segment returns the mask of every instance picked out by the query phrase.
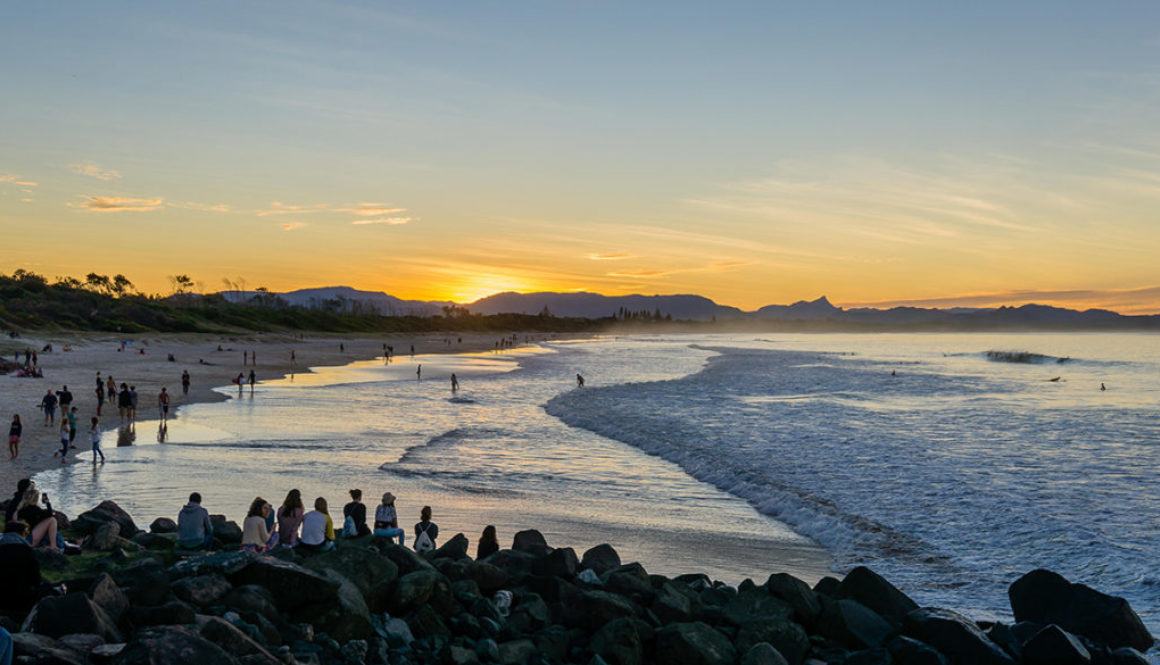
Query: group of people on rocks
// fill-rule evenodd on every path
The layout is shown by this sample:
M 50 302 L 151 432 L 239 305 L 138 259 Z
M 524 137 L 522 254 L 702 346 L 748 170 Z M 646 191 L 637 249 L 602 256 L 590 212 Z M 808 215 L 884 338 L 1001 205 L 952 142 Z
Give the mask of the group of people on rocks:
M 277 508 L 260 496 L 252 499 L 242 526 L 241 549 L 262 553 L 281 547 L 290 547 L 305 551 L 322 552 L 334 549 L 336 537 L 354 538 L 372 535 L 398 540 L 400 547 L 406 544 L 405 530 L 400 528 L 395 503 L 396 497 L 390 492 L 384 493 L 374 513 L 373 525 L 369 524 L 367 507 L 362 501 L 362 491 L 356 488 L 349 491 L 351 500 L 343 506 L 343 525 L 337 532 L 325 497 L 315 497 L 312 510 L 306 511 L 300 490 L 292 488 Z M 212 549 L 214 540 L 214 527 L 208 511 L 201 504 L 202 496 L 195 491 L 179 512 L 177 523 L 177 545 L 184 550 Z M 435 549 L 440 528 L 432 521 L 432 508 L 424 505 L 420 512 L 420 520 L 413 526 L 414 536 L 413 547 L 418 553 Z M 480 539 L 479 556 L 486 556 L 498 550 L 495 527 L 488 525 Z

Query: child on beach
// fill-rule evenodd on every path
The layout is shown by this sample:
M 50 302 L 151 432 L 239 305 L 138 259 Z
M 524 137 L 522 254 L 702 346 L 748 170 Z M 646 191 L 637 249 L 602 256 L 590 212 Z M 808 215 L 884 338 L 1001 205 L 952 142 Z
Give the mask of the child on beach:
M 292 489 L 287 495 L 282 505 L 277 511 L 278 532 L 281 544 L 287 547 L 294 547 L 298 541 L 298 530 L 302 523 L 305 512 L 299 489 Z
M 9 434 L 9 440 L 10 458 L 13 460 L 17 459 L 22 435 L 22 426 L 19 414 L 14 414 L 11 422 Z
M 302 523 L 302 532 L 298 547 L 311 551 L 322 552 L 333 550 L 335 537 L 332 520 L 328 512 L 328 505 L 325 497 L 316 497 L 314 504 L 315 510 L 311 511 L 304 516 Z
M 93 457 L 93 463 L 96 464 L 98 455 L 100 456 L 100 462 L 105 463 L 105 457 L 100 447 L 102 434 L 98 418 L 94 416 L 91 420 L 90 434 Z
M 395 496 L 388 491 L 382 497 L 380 505 L 376 509 L 373 535 L 391 538 L 398 537 L 400 546 L 405 546 L 405 531 L 398 527 L 397 514 L 395 507 Z

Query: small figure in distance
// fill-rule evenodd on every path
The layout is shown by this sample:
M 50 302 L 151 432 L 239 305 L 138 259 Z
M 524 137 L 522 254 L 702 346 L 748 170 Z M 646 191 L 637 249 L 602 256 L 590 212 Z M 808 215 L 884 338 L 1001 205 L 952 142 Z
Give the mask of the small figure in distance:
M 405 546 L 405 531 L 398 527 L 397 513 L 395 507 L 396 498 L 391 492 L 387 492 L 382 495 L 381 504 L 376 509 L 373 535 L 391 538 L 398 537 L 400 546 Z
M 421 380 L 421 371 L 422 367 L 420 363 L 417 368 L 416 373 L 417 380 Z
M 55 415 L 58 399 L 56 395 L 49 389 L 44 396 L 40 405 L 44 413 L 44 426 L 55 425 Z
M 277 546 L 279 539 L 278 533 L 269 531 L 267 519 L 272 511 L 271 505 L 261 497 L 256 497 L 251 504 L 243 525 L 242 549 L 261 553 L 268 551 Z
M 9 434 L 9 442 L 10 458 L 14 460 L 18 458 L 19 448 L 22 435 L 22 423 L 18 414 L 14 414 L 11 422 Z
M 99 454 L 101 463 L 105 463 L 105 457 L 101 448 L 101 440 L 102 434 L 98 418 L 94 416 L 91 420 L 90 435 L 93 457 L 93 462 L 95 465 Z
M 421 510 L 421 516 L 420 521 L 415 525 L 414 529 L 416 537 L 414 544 L 415 551 L 420 553 L 434 550 L 436 546 L 435 541 L 438 536 L 438 526 L 431 521 L 432 514 L 432 510 L 430 506 L 424 506 Z
M 184 370 L 182 374 L 181 381 L 183 395 L 188 395 L 189 390 L 191 383 L 191 378 L 188 370 Z
M 577 386 L 579 388 L 580 388 L 584 387 L 585 383 L 585 381 L 582 375 L 578 373 L 576 374 Z
M 452 373 L 450 378 L 451 384 L 451 389 L 453 393 L 457 392 L 459 388 L 459 383 L 456 374 Z
M 343 507 L 344 522 L 343 537 L 358 537 L 367 535 L 371 533 L 367 525 L 366 514 L 366 506 L 361 502 L 362 494 L 361 489 L 351 489 L 349 493 L 352 500 Z
M 496 529 L 494 525 L 487 525 L 484 529 L 478 542 L 476 560 L 481 560 L 494 553 L 499 550 L 499 546 Z
M 896 370 L 892 370 L 891 375 L 892 376 L 897 376 Z
M 1102 391 L 1106 391 L 1106 387 L 1104 383 L 1101 382 L 1100 386 L 1100 390 Z
M 314 510 L 309 512 L 304 516 L 302 524 L 302 532 L 298 548 L 316 552 L 324 552 L 333 550 L 335 537 L 332 520 L 328 512 L 327 500 L 323 497 L 316 497 L 314 504 Z
M 299 529 L 303 521 L 305 513 L 300 491 L 292 488 L 288 493 L 282 505 L 278 509 L 276 515 L 281 545 L 288 547 L 297 546 Z
M 193 492 L 189 497 L 189 501 L 181 510 L 178 517 L 178 547 L 188 550 L 195 550 L 208 549 L 213 542 L 213 527 L 207 510 L 201 506 L 202 496 L 197 492 Z
M 166 387 L 162 387 L 161 391 L 158 397 L 159 416 L 163 424 L 166 420 L 167 422 L 170 404 L 170 397 L 167 391 Z
M 67 418 L 69 429 L 69 447 L 74 449 L 76 448 L 75 441 L 77 435 L 79 415 L 78 412 L 78 407 L 74 407 L 69 410 Z
M 62 417 L 59 433 L 60 441 L 60 450 L 54 453 L 54 457 L 60 455 L 62 463 L 67 463 L 67 457 L 70 441 L 70 434 L 69 423 L 67 418 Z

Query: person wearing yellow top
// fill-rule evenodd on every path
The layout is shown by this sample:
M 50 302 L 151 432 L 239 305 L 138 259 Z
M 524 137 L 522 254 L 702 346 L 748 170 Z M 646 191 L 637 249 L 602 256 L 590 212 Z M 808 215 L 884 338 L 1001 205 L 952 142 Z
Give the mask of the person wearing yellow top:
M 303 519 L 301 535 L 299 539 L 299 547 L 314 551 L 328 551 L 334 549 L 334 541 L 335 537 L 332 520 L 328 512 L 328 505 L 326 499 L 322 497 L 317 497 L 314 503 L 315 510 L 308 512 Z

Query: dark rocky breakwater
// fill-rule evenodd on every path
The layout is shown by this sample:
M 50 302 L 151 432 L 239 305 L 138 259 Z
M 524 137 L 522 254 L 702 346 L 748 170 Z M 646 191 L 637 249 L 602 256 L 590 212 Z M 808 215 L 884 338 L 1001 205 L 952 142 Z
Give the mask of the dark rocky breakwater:
M 468 557 L 468 541 L 461 533 L 425 556 L 376 537 L 342 539 L 331 553 L 311 554 L 285 549 L 266 555 L 237 551 L 238 526 L 218 517 L 220 546 L 215 554 L 182 556 L 173 550 L 172 522 L 158 519 L 146 533 L 112 502 L 106 502 L 74 520 L 69 532 L 90 535 L 102 554 L 68 558 L 41 551 L 42 565 L 66 579 L 69 594 L 42 598 L 27 615 L 4 620 L 14 634 L 17 662 L 44 664 L 321 665 L 486 664 L 681 665 L 940 665 L 1070 664 L 1125 665 L 1147 662 L 1142 653 L 1154 640 L 1126 602 L 1040 569 L 1024 575 L 1009 587 L 1015 624 L 976 622 L 949 610 L 920 607 L 886 580 L 862 566 L 841 579 L 825 578 L 813 587 L 784 573 L 733 587 L 696 574 L 668 578 L 622 562 L 613 547 L 601 544 L 583 553 L 549 546 L 536 530 L 517 533 L 511 546 L 477 562 Z

